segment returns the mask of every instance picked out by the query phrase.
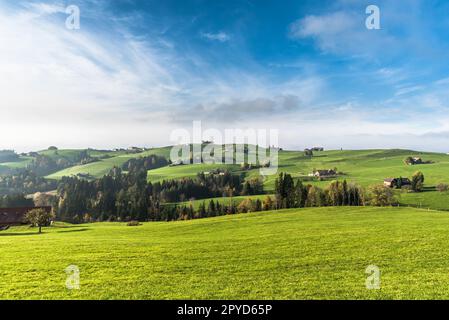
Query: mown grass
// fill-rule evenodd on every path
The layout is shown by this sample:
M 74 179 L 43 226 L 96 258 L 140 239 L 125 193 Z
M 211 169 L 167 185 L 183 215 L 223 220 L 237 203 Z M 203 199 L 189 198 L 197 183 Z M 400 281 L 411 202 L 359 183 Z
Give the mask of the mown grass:
M 34 229 L 20 228 L 0 233 L 0 298 L 5 299 L 317 299 L 396 299 L 449 298 L 449 214 L 440 212 L 405 208 L 333 208 L 297 209 L 220 217 L 183 222 L 147 223 L 138 227 L 130 227 L 120 223 L 106 223 L 48 228 L 39 236 Z M 381 269 L 381 290 L 367 290 L 365 286 L 365 267 L 375 264 Z M 73 263 L 81 269 L 81 289 L 71 291 L 65 288 L 66 275 L 64 269 Z

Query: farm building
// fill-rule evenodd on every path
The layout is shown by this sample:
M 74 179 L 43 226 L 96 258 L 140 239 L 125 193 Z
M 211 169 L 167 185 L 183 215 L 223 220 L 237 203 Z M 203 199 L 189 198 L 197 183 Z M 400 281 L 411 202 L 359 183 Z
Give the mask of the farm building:
M 386 178 L 388 179 L 384 179 L 384 186 L 392 188 L 398 188 L 404 186 L 411 185 L 411 181 L 407 178 Z
M 47 211 L 47 212 L 51 212 L 52 208 L 50 207 L 20 207 L 16 208 L 0 208 L 0 228 L 9 226 L 25 224 L 26 223 L 25 219 L 25 215 L 31 210 L 36 209 L 43 209 Z
M 405 163 L 409 165 L 413 165 L 422 164 L 425 162 L 421 159 L 423 158 L 417 157 L 408 157 L 405 159 Z
M 329 170 L 316 170 L 312 173 L 308 175 L 311 176 L 313 176 L 319 178 L 328 177 L 332 177 L 337 175 L 337 173 L 336 171 L 332 169 L 327 169 Z

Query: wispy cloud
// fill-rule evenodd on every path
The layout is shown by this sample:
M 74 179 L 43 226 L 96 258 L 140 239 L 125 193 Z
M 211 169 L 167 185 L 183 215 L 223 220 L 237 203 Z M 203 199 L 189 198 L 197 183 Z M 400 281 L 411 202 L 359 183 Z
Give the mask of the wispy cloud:
M 356 1 L 340 1 L 328 10 L 309 10 L 292 21 L 281 21 L 270 36 L 258 34 L 256 11 L 250 24 L 244 25 L 245 18 L 238 18 L 239 30 L 248 30 L 252 24 L 251 37 L 227 24 L 211 21 L 201 24 L 202 15 L 195 14 L 196 19 L 152 15 L 153 10 L 133 8 L 122 15 L 108 7 L 108 1 L 77 1 L 81 6 L 81 30 L 65 29 L 65 1 L 37 1 L 6 5 L 0 4 L 0 38 L 2 42 L 0 53 L 0 83 L 2 102 L 0 106 L 0 148 L 36 149 L 51 144 L 76 147 L 110 147 L 133 144 L 150 145 L 169 143 L 170 129 L 200 119 L 205 125 L 217 127 L 248 126 L 281 129 L 282 145 L 302 148 L 308 144 L 324 144 L 329 147 L 359 147 L 388 146 L 393 146 L 393 139 L 378 132 L 389 132 L 402 137 L 399 141 L 407 147 L 407 137 L 417 136 L 413 141 L 428 141 L 426 135 L 449 130 L 447 79 L 443 66 L 436 71 L 430 63 L 436 59 L 422 60 L 428 49 L 421 41 L 428 33 L 410 34 L 402 29 L 395 33 L 397 25 L 407 20 L 405 15 L 393 20 L 386 1 L 382 3 L 383 31 L 369 31 L 364 26 L 365 13 Z M 413 8 L 410 24 L 414 31 L 417 8 Z
M 231 36 L 224 32 L 213 33 L 209 32 L 201 32 L 200 34 L 203 38 L 214 41 L 225 42 L 229 41 L 231 38 Z

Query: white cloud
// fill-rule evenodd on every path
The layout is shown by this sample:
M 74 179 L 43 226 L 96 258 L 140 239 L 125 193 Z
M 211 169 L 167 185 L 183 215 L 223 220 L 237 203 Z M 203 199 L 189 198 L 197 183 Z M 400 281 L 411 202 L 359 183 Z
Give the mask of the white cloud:
M 290 38 L 301 41 L 308 38 L 313 39 L 320 50 L 327 53 L 334 53 L 352 57 L 366 57 L 373 58 L 380 54 L 386 54 L 385 48 L 389 48 L 388 54 L 395 53 L 396 44 L 396 39 L 383 30 L 368 30 L 365 25 L 365 21 L 366 15 L 361 11 L 343 10 L 320 15 L 310 15 L 297 20 L 290 24 L 289 29 L 289 34 Z
M 229 41 L 232 38 L 228 34 L 224 32 L 212 33 L 208 32 L 206 33 L 202 32 L 201 35 L 204 38 L 214 41 L 225 42 Z

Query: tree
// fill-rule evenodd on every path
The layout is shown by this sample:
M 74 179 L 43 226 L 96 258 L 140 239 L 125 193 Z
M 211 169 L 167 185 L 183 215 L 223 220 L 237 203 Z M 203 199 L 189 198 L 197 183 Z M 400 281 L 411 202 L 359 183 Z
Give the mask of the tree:
M 413 165 L 414 163 L 414 161 L 413 157 L 409 156 L 404 159 L 404 163 L 407 165 Z
M 308 188 L 308 192 L 306 204 L 307 207 L 320 207 L 326 205 L 326 201 L 324 191 L 318 187 L 314 186 L 309 186 Z
M 374 185 L 376 186 L 372 186 L 369 190 L 370 194 L 370 204 L 373 206 L 390 206 L 396 204 L 397 202 L 392 189 L 387 187 L 383 185 Z
M 269 196 L 267 196 L 263 201 L 262 209 L 265 211 L 271 210 L 274 209 L 274 203 L 271 197 Z
M 42 233 L 42 227 L 50 225 L 51 222 L 54 217 L 54 215 L 50 212 L 45 211 L 47 210 L 41 209 L 34 209 L 29 211 L 26 215 L 26 220 L 34 226 L 39 228 L 39 233 Z
M 248 198 L 244 200 L 238 205 L 237 209 L 239 213 L 245 213 L 255 211 L 254 209 L 254 205 L 253 201 L 249 198 Z
M 418 171 L 417 172 L 416 171 L 412 177 L 411 186 L 411 187 L 413 191 L 418 192 L 422 191 L 424 182 L 424 176 L 422 172 Z
M 275 186 L 276 198 L 279 208 L 290 208 L 294 207 L 295 197 L 295 189 L 294 182 L 290 174 L 281 172 L 275 182 Z

